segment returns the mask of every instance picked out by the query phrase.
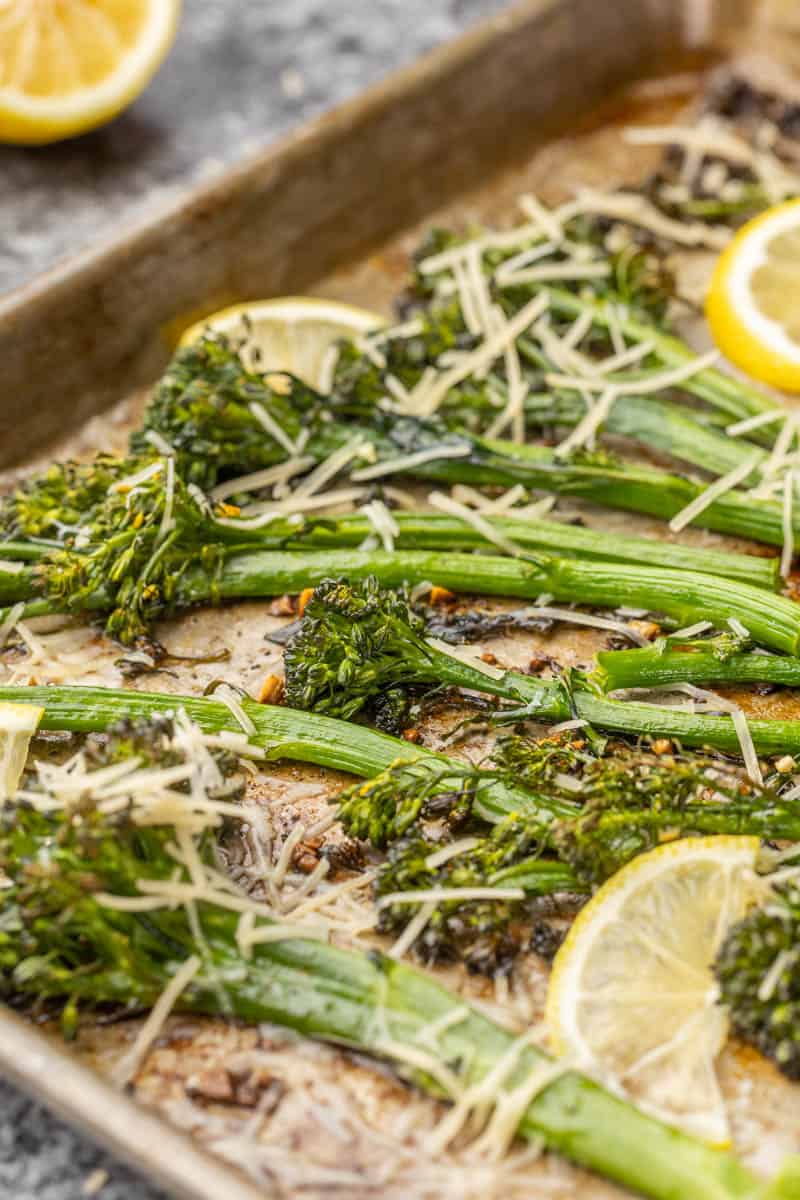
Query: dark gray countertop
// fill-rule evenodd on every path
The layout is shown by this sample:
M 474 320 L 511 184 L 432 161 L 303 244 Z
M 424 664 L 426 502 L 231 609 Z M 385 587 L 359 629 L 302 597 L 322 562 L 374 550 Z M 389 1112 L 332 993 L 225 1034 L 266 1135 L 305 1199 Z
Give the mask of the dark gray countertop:
M 223 170 L 229 164 L 459 32 L 471 22 L 503 7 L 503 0 L 219 0 L 184 0 L 184 21 L 171 56 L 147 92 L 126 113 L 104 129 L 60 146 L 32 150 L 0 147 L 0 293 L 6 292 L 146 212 L 148 208 Z M 78 1200 L 93 1171 L 106 1170 L 109 1180 L 97 1194 L 104 1200 L 157 1200 L 156 1193 L 0 1080 L 0 1200 Z

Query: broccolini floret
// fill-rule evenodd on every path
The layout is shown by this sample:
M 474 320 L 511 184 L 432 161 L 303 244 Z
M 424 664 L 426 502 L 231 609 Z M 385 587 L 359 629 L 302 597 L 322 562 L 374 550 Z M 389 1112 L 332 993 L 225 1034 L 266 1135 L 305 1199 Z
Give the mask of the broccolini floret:
M 285 460 L 287 449 L 267 426 L 276 424 L 291 442 L 296 440 L 302 428 L 303 416 L 320 403 L 317 394 L 292 376 L 282 373 L 266 376 L 246 369 L 235 345 L 222 335 L 212 334 L 178 350 L 156 388 L 145 413 L 143 427 L 131 437 L 131 449 L 136 455 L 152 451 L 154 434 L 157 444 L 163 439 L 176 455 L 182 477 L 206 489 L 227 477 L 246 474 Z
M 776 885 L 766 905 L 754 909 L 729 931 L 715 963 L 715 974 L 720 987 L 721 999 L 727 1006 L 734 1032 L 774 1061 L 778 1068 L 791 1079 L 800 1080 L 800 888 L 796 879 Z

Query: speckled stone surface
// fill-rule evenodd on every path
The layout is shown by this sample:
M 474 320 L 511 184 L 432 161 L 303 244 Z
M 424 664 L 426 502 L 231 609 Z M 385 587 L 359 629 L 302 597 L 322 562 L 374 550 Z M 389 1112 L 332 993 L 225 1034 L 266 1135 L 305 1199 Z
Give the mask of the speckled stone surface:
M 381 76 L 457 34 L 471 22 L 504 6 L 500 0 L 226 0 L 184 0 L 184 20 L 171 56 L 147 91 L 127 112 L 103 129 L 55 147 L 28 149 L 0 147 L 0 294 L 94 242 L 112 235 L 119 226 L 215 174 L 310 117 L 360 91 Z
M 184 0 L 184 20 L 174 51 L 149 89 L 128 112 L 104 129 L 60 146 L 32 150 L 0 147 L 0 293 L 8 292 L 97 240 L 109 238 L 122 223 L 140 219 L 149 208 L 224 170 L 228 165 L 459 32 L 479 18 L 504 7 L 503 0 Z M 106 1200 L 158 1200 L 159 1194 L 0 1080 L 0 1200 L 78 1200 L 96 1170 L 107 1172 L 107 1180 L 95 1194 Z

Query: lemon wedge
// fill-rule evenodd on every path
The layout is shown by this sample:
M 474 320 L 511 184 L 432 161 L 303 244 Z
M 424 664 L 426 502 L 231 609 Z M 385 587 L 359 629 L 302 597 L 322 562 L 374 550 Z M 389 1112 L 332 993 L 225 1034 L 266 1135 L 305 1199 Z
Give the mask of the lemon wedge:
M 0 141 L 28 144 L 43 144 L 80 134 L 105 122 L 123 110 L 143 90 L 173 43 L 180 11 L 180 0 L 2 0 L 0 7 Z
M 792 200 L 774 207 L 748 223 L 739 231 L 717 261 L 706 302 L 706 314 L 713 337 L 725 356 L 735 365 L 754 378 L 784 391 L 800 392 L 800 311 L 796 305 L 800 284 L 800 200 Z
M 717 836 L 673 841 L 635 859 L 603 885 L 578 916 L 555 959 L 548 993 L 546 1019 L 555 1051 L 572 1056 L 580 1066 L 616 1083 L 653 1115 L 717 1146 L 729 1144 L 730 1136 L 726 1112 L 714 1062 L 727 1036 L 728 1024 L 711 968 L 727 929 L 767 892 L 769 886 L 755 871 L 760 841 L 751 837 Z
M 385 320 L 375 313 L 335 301 L 305 297 L 286 297 L 245 303 L 221 310 L 188 328 L 181 337 L 180 344 L 185 345 L 196 340 L 209 330 L 222 333 L 234 340 L 243 339 L 242 358 L 248 367 L 264 371 L 287 371 L 319 390 L 328 391 L 331 362 L 328 352 L 339 339 L 357 337 L 384 326 Z
M 0 804 L 15 793 L 24 770 L 31 739 L 37 729 L 45 710 L 41 706 L 3 702 L 0 706 Z

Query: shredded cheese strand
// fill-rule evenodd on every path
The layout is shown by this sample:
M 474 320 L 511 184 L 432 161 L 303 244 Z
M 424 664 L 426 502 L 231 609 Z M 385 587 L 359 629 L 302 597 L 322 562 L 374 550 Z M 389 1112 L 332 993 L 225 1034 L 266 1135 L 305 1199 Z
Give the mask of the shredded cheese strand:
M 669 521 L 669 527 L 672 532 L 679 532 L 695 520 L 702 512 L 723 495 L 736 487 L 748 477 L 758 467 L 761 457 L 759 451 L 729 472 L 714 481 Z
M 136 1072 L 142 1061 L 158 1036 L 166 1020 L 180 996 L 196 975 L 202 964 L 199 955 L 192 955 L 182 964 L 159 997 L 139 1032 L 132 1046 L 116 1066 L 113 1073 L 117 1086 L 125 1086 Z

